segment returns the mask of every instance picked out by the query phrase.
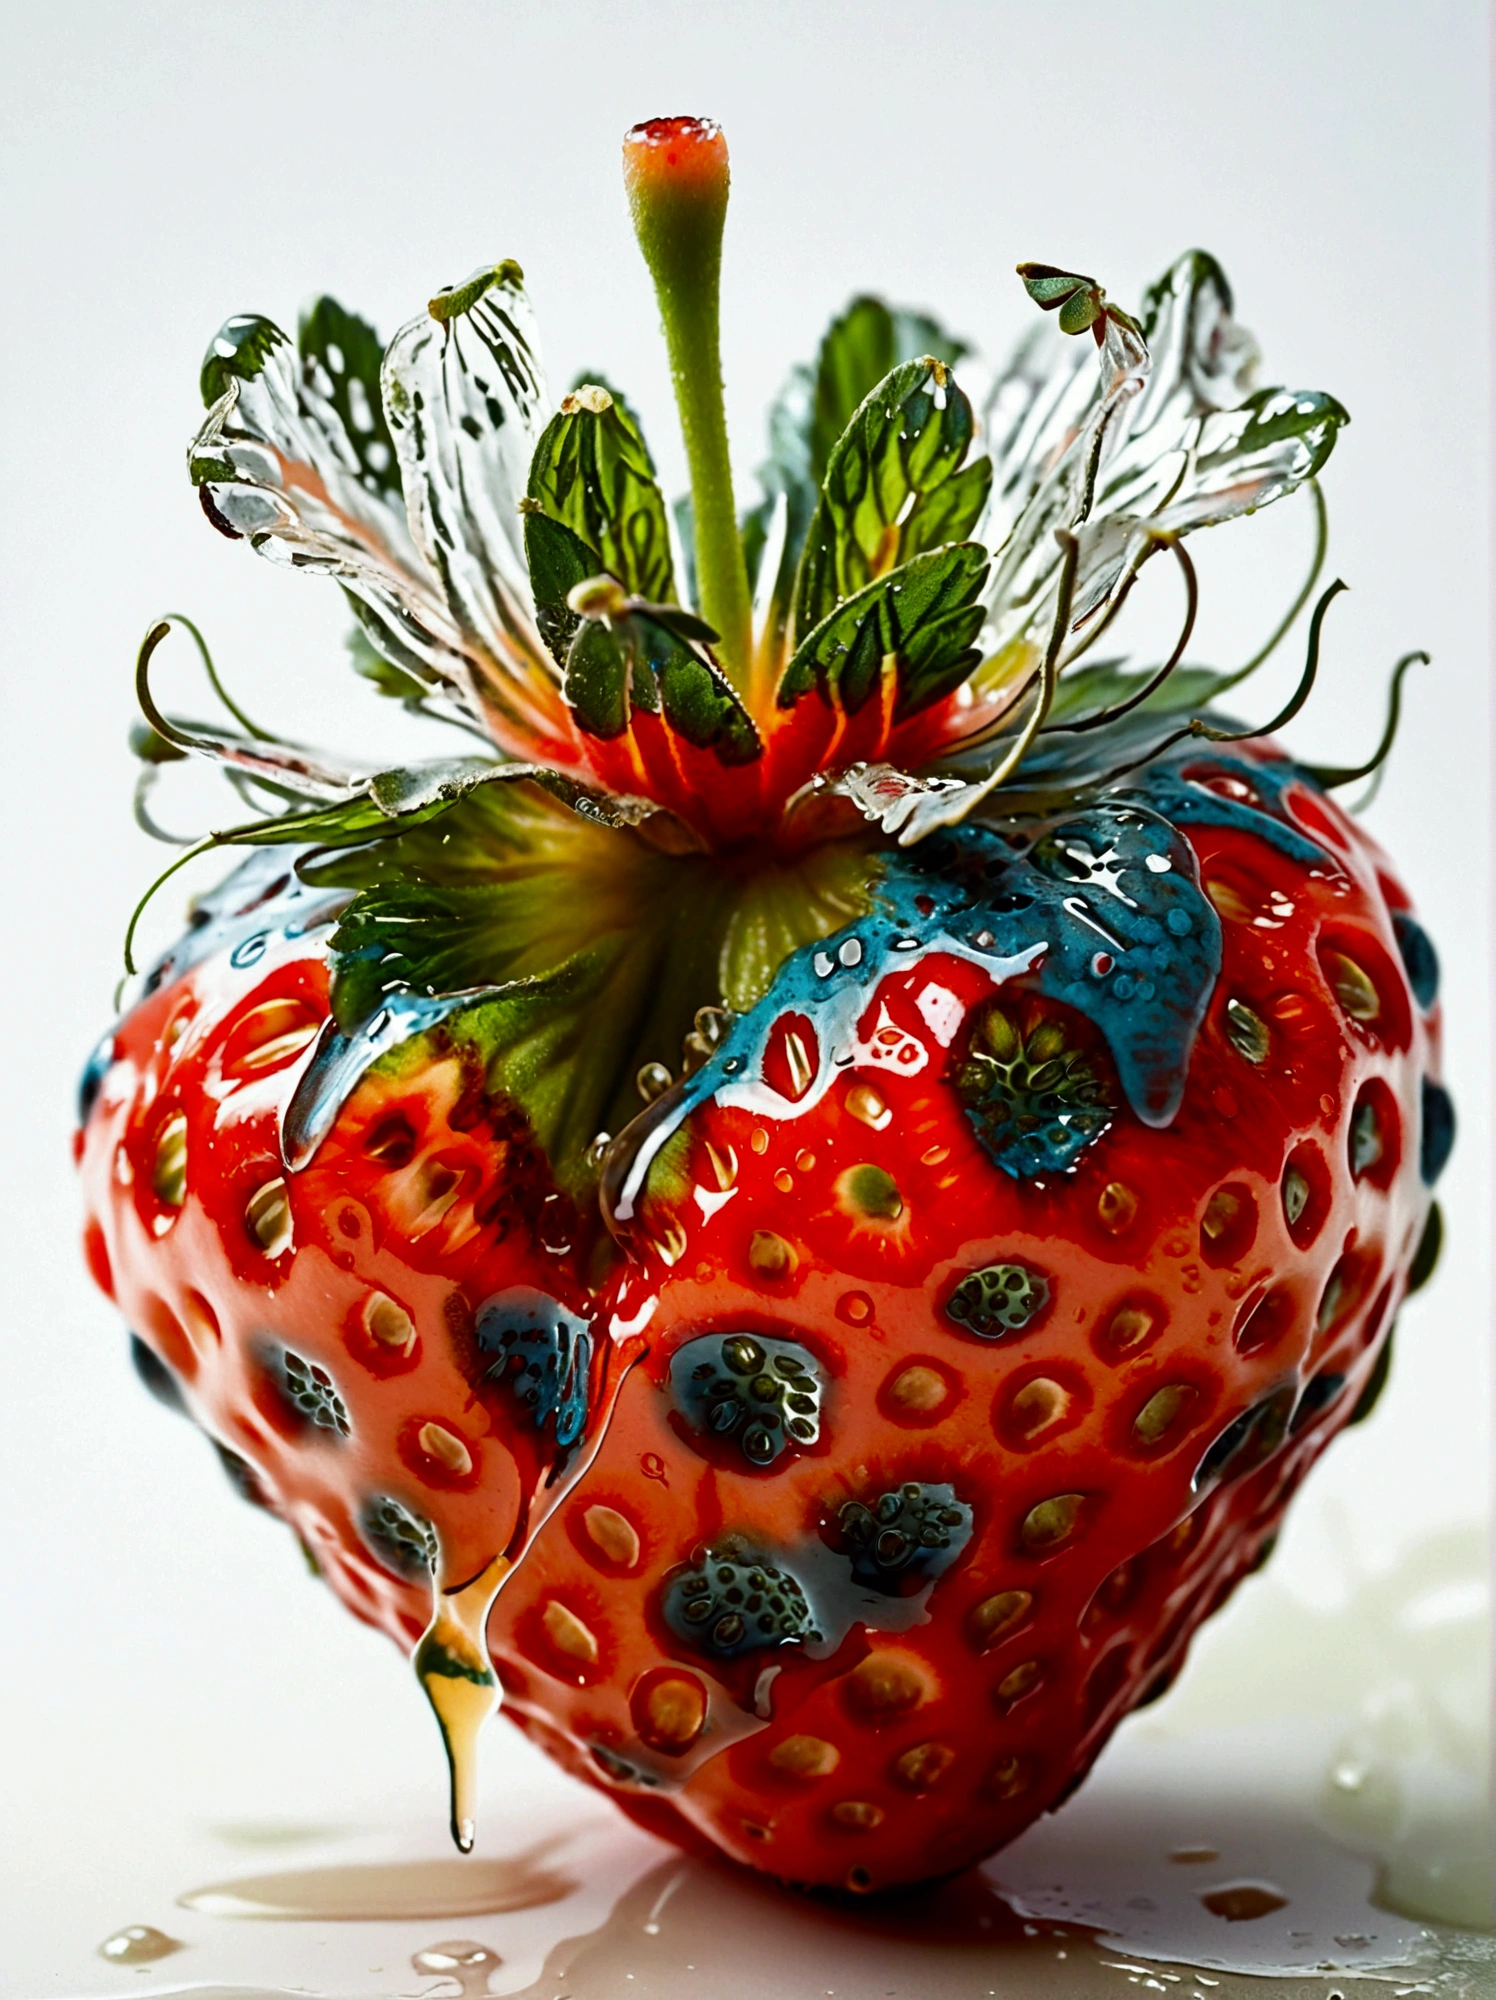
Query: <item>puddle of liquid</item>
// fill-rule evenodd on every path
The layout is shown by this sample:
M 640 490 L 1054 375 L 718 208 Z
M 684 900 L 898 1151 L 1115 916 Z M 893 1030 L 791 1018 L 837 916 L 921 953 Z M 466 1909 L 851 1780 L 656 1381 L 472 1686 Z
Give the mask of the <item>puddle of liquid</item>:
M 442 1976 L 455 1981 L 462 2000 L 480 2000 L 490 1992 L 490 1975 L 502 1962 L 500 1955 L 483 1944 L 470 1940 L 449 1940 L 420 1949 L 411 1956 L 411 1965 L 419 1973 Z
M 98 1956 L 113 1963 L 141 1966 L 156 1962 L 185 1948 L 182 1942 L 151 1926 L 145 1925 L 129 1925 L 109 1936 L 97 1948 Z
M 559 1901 L 573 1892 L 578 1883 L 546 1864 L 561 1842 L 552 1839 L 509 1859 L 481 1860 L 434 1859 L 392 1863 L 366 1863 L 295 1870 L 225 1881 L 188 1892 L 177 1899 L 183 1907 L 217 1917 L 334 1922 L 442 1920 L 519 1912 Z
M 498 1555 L 469 1583 L 458 1589 L 435 1592 L 432 1621 L 415 1650 L 412 1666 L 436 1717 L 446 1752 L 450 1777 L 450 1824 L 453 1841 L 464 1855 L 474 1846 L 479 1738 L 483 1726 L 500 1707 L 501 1691 L 488 1654 L 486 1635 L 488 1615 L 511 1564 Z
M 1286 1908 L 1290 1899 L 1271 1884 L 1250 1882 L 1227 1884 L 1202 1893 L 1199 1901 L 1214 1915 L 1232 1923 L 1255 1921 Z

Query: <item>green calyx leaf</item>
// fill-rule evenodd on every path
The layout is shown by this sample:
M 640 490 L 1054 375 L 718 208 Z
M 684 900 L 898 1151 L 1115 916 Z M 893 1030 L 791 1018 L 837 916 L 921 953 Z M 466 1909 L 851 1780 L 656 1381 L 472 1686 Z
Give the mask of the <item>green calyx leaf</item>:
M 839 605 L 802 639 L 786 669 L 776 696 L 781 707 L 790 707 L 814 686 L 828 704 L 855 714 L 877 691 L 887 670 L 897 675 L 895 720 L 902 720 L 953 691 L 967 677 L 980 656 L 973 645 L 984 619 L 979 597 L 988 571 L 988 553 L 977 543 L 961 542 L 921 554 L 871 583 Z
M 992 466 L 986 457 L 964 464 L 976 428 L 970 403 L 945 364 L 928 355 L 900 365 L 881 381 L 862 402 L 828 457 L 821 497 L 807 535 L 797 591 L 796 630 L 808 633 L 841 602 L 914 556 L 965 538 L 981 514 L 991 488 Z
M 1092 329 L 1099 344 L 1108 318 L 1138 332 L 1138 322 L 1130 315 L 1108 302 L 1104 288 L 1093 278 L 1039 263 L 1027 262 L 1016 267 L 1029 297 L 1045 311 L 1057 311 L 1061 332 L 1073 335 Z
M 632 413 L 607 388 L 587 383 L 568 395 L 540 437 L 530 467 L 526 497 L 596 551 L 600 558 L 592 573 L 602 568 L 618 578 L 632 594 L 662 603 L 675 600 L 666 507 L 656 480 L 653 462 Z
M 401 484 L 394 444 L 384 412 L 380 379 L 384 348 L 373 326 L 325 294 L 301 315 L 298 334 L 298 348 L 311 386 L 332 405 L 356 454 L 363 485 L 400 504 Z
M 575 1190 L 591 1175 L 587 1152 L 598 1131 L 616 1132 L 643 1108 L 635 1078 L 647 1062 L 678 1071 L 699 1008 L 754 1005 L 787 953 L 827 934 L 867 908 L 877 863 L 867 840 L 834 843 L 790 863 L 738 878 L 709 855 L 665 855 L 631 832 L 590 825 L 531 787 L 489 787 L 471 790 L 439 825 L 410 823 L 395 839 L 305 858 L 299 870 L 312 885 L 354 890 L 331 941 L 334 1019 L 351 1034 L 397 992 L 473 999 L 381 1060 L 382 1074 L 416 1073 L 431 1056 L 430 1033 L 478 1066 L 486 1089 L 511 1100 L 523 1112 L 560 1182 Z
M 597 577 L 595 571 L 568 586 L 567 613 L 578 621 L 566 652 L 563 695 L 584 732 L 608 741 L 627 730 L 635 707 L 663 717 L 692 746 L 710 750 L 728 767 L 752 762 L 763 752 L 761 738 L 741 698 L 705 649 L 715 635 L 701 620 L 677 607 L 629 597 L 607 578 Z M 556 524 L 531 516 L 525 524 L 547 548 L 553 576 L 595 554 L 574 538 L 566 544 L 549 532 Z M 578 605 L 590 607 L 579 617 Z
M 965 356 L 969 348 L 925 315 L 890 308 L 876 297 L 858 296 L 827 330 L 814 363 L 797 367 L 771 410 L 769 421 L 770 460 L 759 470 L 766 498 L 743 519 L 742 534 L 750 578 L 758 575 L 774 511 L 782 502 L 786 512 L 784 546 L 770 590 L 770 624 L 776 635 L 787 620 L 794 581 L 831 453 L 867 396 L 900 364 L 928 355 L 950 367 Z

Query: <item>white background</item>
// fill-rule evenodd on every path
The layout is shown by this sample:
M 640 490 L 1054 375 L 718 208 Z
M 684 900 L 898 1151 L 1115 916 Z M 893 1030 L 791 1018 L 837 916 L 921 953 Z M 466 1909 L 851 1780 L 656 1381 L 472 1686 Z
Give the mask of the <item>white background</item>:
M 1482 1513 L 1488 1489 L 1488 675 L 1484 12 L 1474 0 L 1237 0 L 728 4 L 216 4 L 11 3 L 3 37 L 3 591 L 5 887 L 2 1499 L 4 1795 L 18 1840 L 11 1936 L 42 1923 L 81 1827 L 116 1826 L 165 1787 L 216 1815 L 301 1808 L 354 1780 L 366 1797 L 429 1767 L 429 1726 L 393 1652 L 348 1621 L 304 1574 L 290 1538 L 232 1501 L 204 1445 L 137 1390 L 114 1313 L 81 1276 L 68 1146 L 73 1075 L 108 1018 L 124 916 L 161 857 L 129 824 L 131 665 L 142 630 L 166 607 L 202 620 L 228 677 L 255 713 L 308 740 L 394 750 L 409 735 L 343 667 L 339 594 L 257 562 L 207 529 L 183 474 L 202 348 L 230 311 L 260 309 L 285 323 L 322 288 L 391 331 L 440 285 L 502 255 L 524 264 L 556 384 L 601 368 L 640 405 L 667 476 L 679 477 L 665 365 L 618 183 L 618 139 L 637 118 L 687 110 L 723 120 L 735 167 L 724 286 L 725 372 L 741 493 L 761 451 L 766 400 L 855 288 L 928 307 L 996 353 L 1029 321 L 1012 265 L 1026 256 L 1095 272 L 1123 303 L 1191 243 L 1221 256 L 1275 380 L 1333 390 L 1354 415 L 1328 471 L 1333 567 L 1354 586 L 1330 623 L 1321 695 L 1294 742 L 1352 761 L 1376 736 L 1390 660 L 1415 644 L 1432 652 L 1370 824 L 1396 857 L 1445 962 L 1447 1059 L 1462 1135 L 1444 1190 L 1450 1243 L 1436 1287 L 1405 1314 L 1391 1388 L 1373 1424 L 1338 1444 L 1305 1493 L 1278 1562 L 1306 1596 L 1333 1597 L 1350 1562 L 1382 1566 L 1433 1525 Z M 1252 647 L 1295 582 L 1305 521 L 1253 526 L 1249 568 L 1224 558 L 1196 653 L 1225 665 Z M 167 894 L 154 939 L 181 906 Z

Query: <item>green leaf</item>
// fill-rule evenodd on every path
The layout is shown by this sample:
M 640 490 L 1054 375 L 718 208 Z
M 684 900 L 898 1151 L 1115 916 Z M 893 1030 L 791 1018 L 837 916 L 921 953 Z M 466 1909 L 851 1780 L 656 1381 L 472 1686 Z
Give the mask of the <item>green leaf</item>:
M 586 385 L 567 396 L 541 435 L 529 469 L 527 495 L 601 555 L 598 567 L 617 577 L 632 594 L 662 602 L 673 599 L 674 585 L 666 510 L 648 450 L 629 407 L 599 385 Z
M 976 429 L 971 404 L 945 365 L 930 356 L 904 363 L 882 380 L 860 405 L 827 461 L 821 498 L 808 531 L 797 590 L 796 630 L 808 633 L 842 601 L 916 555 L 964 539 L 982 512 L 990 490 L 992 469 L 987 457 L 964 465 Z
M 383 346 L 373 327 L 325 294 L 300 316 L 298 346 L 307 382 L 332 405 L 357 456 L 363 482 L 370 490 L 401 502 L 401 485 L 394 445 L 383 408 L 380 380 Z
M 868 839 L 838 842 L 735 885 L 704 855 L 667 855 L 628 833 L 589 826 L 528 786 L 474 789 L 438 824 L 417 825 L 376 845 L 314 856 L 299 865 L 308 883 L 354 891 L 331 940 L 334 1019 L 350 1036 L 397 992 L 465 998 L 437 1030 L 441 1044 L 471 1058 L 491 1089 L 521 1109 L 563 1183 L 576 1188 L 588 1178 L 587 1149 L 599 1129 L 616 1133 L 643 1107 L 634 1080 L 647 1061 L 676 1070 L 699 1007 L 755 1004 L 787 953 L 828 933 L 866 909 L 877 862 Z M 419 1034 L 380 1060 L 384 1074 L 415 1073 L 432 1055 L 430 1037 Z
M 743 518 L 742 531 L 749 578 L 757 578 L 775 511 L 784 506 L 784 542 L 769 591 L 771 632 L 777 634 L 787 619 L 796 573 L 830 455 L 866 396 L 899 364 L 927 354 L 951 367 L 968 353 L 967 345 L 921 314 L 891 308 L 875 297 L 856 297 L 827 330 L 814 363 L 797 366 L 771 410 L 769 420 L 770 459 L 759 471 L 766 498 Z
M 524 541 L 538 628 L 557 665 L 566 666 L 568 652 L 582 619 L 566 602 L 571 589 L 600 573 L 604 567 L 601 556 L 567 525 L 527 506 L 524 510 Z
M 700 620 L 678 608 L 631 599 L 619 613 L 583 620 L 568 651 L 563 694 L 583 731 L 606 740 L 624 733 L 634 704 L 650 713 L 662 712 L 673 729 L 693 746 L 712 750 L 725 766 L 752 762 L 763 751 L 760 737 L 736 690 L 700 647 L 715 635 Z
M 798 646 L 779 685 L 778 705 L 789 708 L 814 685 L 828 704 L 855 714 L 878 689 L 886 661 L 892 661 L 898 684 L 895 717 L 901 721 L 954 690 L 968 675 L 979 657 L 973 645 L 984 618 L 978 598 L 988 570 L 988 553 L 978 544 L 965 541 L 922 554 L 859 591 L 824 618 Z

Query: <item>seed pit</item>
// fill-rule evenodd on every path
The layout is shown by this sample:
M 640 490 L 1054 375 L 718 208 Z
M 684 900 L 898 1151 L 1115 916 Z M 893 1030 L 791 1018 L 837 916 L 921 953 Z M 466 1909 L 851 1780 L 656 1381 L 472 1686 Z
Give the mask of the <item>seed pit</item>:
M 1159 1301 L 1134 1295 L 1121 1301 L 1106 1322 L 1099 1342 L 1104 1358 L 1110 1360 L 1142 1351 L 1160 1332 L 1166 1321 L 1166 1311 Z
M 892 1421 L 908 1428 L 925 1428 L 939 1421 L 959 1395 L 959 1382 L 933 1359 L 918 1358 L 901 1366 L 886 1379 L 878 1398 L 880 1411 Z
M 1005 1802 L 1021 1796 L 1029 1790 L 1032 1784 L 1032 1767 L 1018 1756 L 1009 1755 L 1000 1759 L 994 1768 L 989 1781 L 989 1788 L 994 1797 Z
M 644 1676 L 633 1691 L 630 1707 L 641 1740 L 667 1755 L 680 1755 L 698 1738 L 706 1722 L 707 1694 L 699 1679 L 670 1670 L 662 1675 Z
M 1078 1411 L 1081 1400 L 1074 1387 L 1050 1375 L 1038 1375 L 1022 1383 L 1012 1392 L 999 1418 L 998 1431 L 1009 1442 L 1021 1448 L 1032 1444 L 1057 1430 Z
M 834 1823 L 845 1830 L 855 1832 L 870 1832 L 880 1826 L 886 1817 L 885 1808 L 871 1802 L 855 1800 L 837 1802 L 830 1810 L 830 1816 Z
M 1290 1237 L 1297 1248 L 1306 1250 L 1315 1242 L 1328 1217 L 1332 1201 L 1330 1169 L 1318 1147 L 1307 1143 L 1296 1147 L 1286 1163 L 1280 1183 L 1280 1196 L 1285 1223 Z
M 1353 1180 L 1384 1189 L 1391 1185 L 1401 1160 L 1401 1122 L 1393 1094 L 1381 1078 L 1368 1079 L 1359 1091 L 1348 1127 L 1347 1142 L 1348 1157 Z
M 1371 933 L 1345 927 L 1322 933 L 1317 948 L 1320 970 L 1340 1012 L 1364 1040 L 1375 1040 L 1395 1051 L 1405 1050 L 1411 1042 L 1412 1015 L 1406 975 Z
M 1011 1708 L 1041 1685 L 1043 1678 L 1042 1664 L 1037 1659 L 1029 1659 L 1012 1668 L 998 1683 L 994 1691 L 995 1698 L 1002 1707 Z
M 912 1660 L 885 1650 L 871 1652 L 848 1677 L 846 1686 L 848 1702 L 864 1719 L 874 1723 L 891 1720 L 920 1706 L 929 1698 L 931 1690 L 923 1668 Z
M 227 1073 L 244 1078 L 267 1074 L 297 1058 L 318 1034 L 318 1020 L 306 1003 L 292 997 L 266 1001 L 248 1011 L 236 1024 L 225 1041 L 222 1066 Z
M 548 1640 L 555 1651 L 584 1665 L 595 1665 L 599 1657 L 598 1643 L 591 1629 L 568 1607 L 555 1598 L 546 1603 L 541 1616 L 541 1622 Z
M 382 1347 L 409 1356 L 416 1344 L 416 1329 L 412 1317 L 398 1302 L 381 1292 L 372 1292 L 366 1301 L 363 1312 L 364 1327 L 372 1339 Z
M 465 1442 L 445 1426 L 430 1420 L 422 1426 L 417 1434 L 417 1442 L 421 1451 L 455 1478 L 466 1478 L 473 1470 L 472 1454 Z
M 1286 1336 L 1293 1326 L 1296 1316 L 1296 1305 L 1293 1295 L 1285 1288 L 1274 1288 L 1261 1297 L 1250 1298 L 1238 1316 L 1232 1339 L 1238 1352 L 1248 1354 L 1266 1350 Z
M 1227 1000 L 1224 1011 L 1224 1026 L 1227 1039 L 1240 1056 L 1254 1066 L 1260 1066 L 1265 1063 L 1271 1050 L 1271 1033 L 1262 1018 L 1242 1001 L 1234 997 Z
M 1067 1493 L 1054 1496 L 1038 1503 L 1025 1516 L 1020 1527 L 1020 1541 L 1026 1552 L 1046 1555 L 1069 1541 L 1078 1528 L 1087 1497 L 1080 1493 Z
M 948 1745 L 938 1742 L 928 1742 L 913 1747 L 895 1759 L 890 1770 L 890 1777 L 895 1784 L 917 1796 L 923 1796 L 940 1783 L 955 1761 L 955 1751 Z
M 637 1530 L 626 1516 L 614 1508 L 598 1503 L 587 1508 L 582 1517 L 583 1532 L 594 1553 L 610 1566 L 623 1570 L 632 1570 L 640 1560 L 641 1544 Z
M 152 1172 L 152 1189 L 157 1199 L 166 1207 L 179 1210 L 185 1202 L 187 1171 L 187 1120 L 185 1114 L 177 1111 L 167 1119 L 158 1137 Z

